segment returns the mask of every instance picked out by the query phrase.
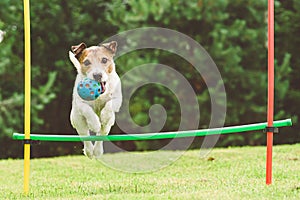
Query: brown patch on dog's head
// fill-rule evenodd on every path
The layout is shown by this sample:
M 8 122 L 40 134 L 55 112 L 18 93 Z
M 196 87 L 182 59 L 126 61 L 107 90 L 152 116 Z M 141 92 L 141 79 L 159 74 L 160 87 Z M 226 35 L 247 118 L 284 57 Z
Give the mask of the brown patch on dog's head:
M 113 65 L 109 65 L 106 70 L 107 73 L 111 73 L 114 69 L 114 66 Z
M 78 60 L 81 65 L 81 72 L 84 74 L 88 73 L 90 71 L 91 67 L 87 62 L 85 58 L 88 56 L 89 52 L 89 51 L 90 50 L 87 49 L 83 50 L 83 51 L 78 59 Z
M 88 49 L 84 49 L 79 56 L 78 58 L 77 56 L 77 58 L 81 65 L 82 64 L 83 64 L 84 59 L 86 58 L 89 52 L 89 50 Z

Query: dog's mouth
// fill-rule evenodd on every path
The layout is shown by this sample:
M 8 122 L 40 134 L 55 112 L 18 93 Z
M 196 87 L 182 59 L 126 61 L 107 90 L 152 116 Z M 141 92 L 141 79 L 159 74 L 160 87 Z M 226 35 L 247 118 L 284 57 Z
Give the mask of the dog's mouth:
M 104 82 L 100 82 L 101 87 L 102 91 L 101 89 L 101 94 L 103 94 L 106 90 L 106 86 L 105 88 L 106 82 L 105 80 Z

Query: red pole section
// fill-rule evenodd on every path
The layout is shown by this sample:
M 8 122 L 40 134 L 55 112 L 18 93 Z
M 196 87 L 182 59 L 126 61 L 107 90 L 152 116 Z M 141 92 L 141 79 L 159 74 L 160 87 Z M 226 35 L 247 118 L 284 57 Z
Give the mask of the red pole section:
M 268 100 L 267 121 L 268 127 L 272 127 L 273 126 L 274 104 L 274 0 L 268 0 Z M 266 184 L 269 185 L 272 183 L 272 159 L 273 137 L 273 132 L 267 132 L 267 145 L 266 166 Z

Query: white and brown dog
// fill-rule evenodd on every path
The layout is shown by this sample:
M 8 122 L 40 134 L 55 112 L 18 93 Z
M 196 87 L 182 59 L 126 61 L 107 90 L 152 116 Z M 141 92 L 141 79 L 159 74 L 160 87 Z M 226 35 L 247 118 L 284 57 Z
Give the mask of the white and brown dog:
M 72 109 L 70 115 L 71 124 L 76 129 L 78 134 L 82 136 L 90 135 L 90 130 L 98 135 L 107 135 L 115 122 L 115 112 L 119 111 L 122 101 L 122 96 L 120 78 L 116 72 L 113 58 L 117 49 L 117 43 L 113 40 L 112 42 L 103 44 L 96 46 L 87 47 L 84 43 L 71 47 L 72 52 L 69 52 L 69 58 L 77 70 L 78 73 L 76 79 L 73 91 L 73 96 Z M 77 93 L 77 84 L 86 77 L 100 82 L 102 87 L 103 93 L 95 101 L 85 101 Z M 84 141 L 84 148 L 83 150 L 84 154 L 90 158 L 99 158 L 103 153 L 103 141 L 96 141 L 94 145 L 91 141 Z

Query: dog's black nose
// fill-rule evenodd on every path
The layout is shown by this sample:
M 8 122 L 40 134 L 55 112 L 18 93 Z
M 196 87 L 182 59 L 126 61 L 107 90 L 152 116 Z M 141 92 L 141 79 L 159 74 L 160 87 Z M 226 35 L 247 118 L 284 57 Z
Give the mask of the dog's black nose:
M 93 73 L 93 76 L 96 81 L 101 82 L 102 77 L 102 73 Z

